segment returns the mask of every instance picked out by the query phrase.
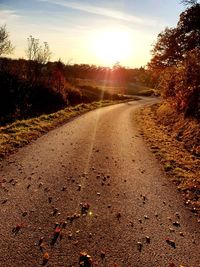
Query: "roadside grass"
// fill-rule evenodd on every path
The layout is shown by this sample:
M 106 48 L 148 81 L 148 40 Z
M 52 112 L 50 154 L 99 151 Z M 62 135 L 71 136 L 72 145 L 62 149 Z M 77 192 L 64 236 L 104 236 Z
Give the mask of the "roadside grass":
M 185 119 L 181 114 L 177 114 L 166 104 L 156 104 L 152 106 L 145 107 L 135 114 L 135 119 L 142 134 L 149 145 L 156 158 L 160 161 L 167 175 L 176 185 L 180 192 L 184 193 L 185 203 L 187 204 L 191 204 L 191 210 L 195 213 L 199 213 L 200 209 L 200 162 L 199 145 L 200 127 L 199 122 L 192 119 Z
M 84 104 L 85 103 L 72 107 L 68 107 L 64 109 L 54 113 L 46 115 L 41 115 L 40 117 L 24 120 L 17 121 L 11 124 L 6 126 L 0 127 L 0 158 L 2 158 L 10 153 L 15 151 L 19 148 L 24 146 L 51 130 L 65 123 L 71 119 L 88 111 L 114 104 L 121 103 L 129 100 L 127 99 L 125 100 L 106 100 Z
M 119 84 L 119 83 L 108 81 L 106 82 L 102 81 L 98 81 L 86 79 L 77 79 L 76 82 L 78 86 L 86 86 L 93 87 L 95 92 L 95 88 L 97 88 L 100 90 L 101 90 L 112 93 L 121 94 L 131 95 L 146 96 L 158 95 L 158 91 L 155 89 L 145 86 L 141 85 L 137 83 L 129 83 L 122 85 Z
M 87 79 L 76 79 L 76 86 L 85 87 L 83 86 L 88 87 L 86 86 L 93 88 L 95 93 L 95 89 L 98 88 L 100 90 L 110 93 L 114 94 L 115 92 L 116 94 L 123 93 L 124 91 L 124 87 L 118 83 L 109 81 L 99 81 Z

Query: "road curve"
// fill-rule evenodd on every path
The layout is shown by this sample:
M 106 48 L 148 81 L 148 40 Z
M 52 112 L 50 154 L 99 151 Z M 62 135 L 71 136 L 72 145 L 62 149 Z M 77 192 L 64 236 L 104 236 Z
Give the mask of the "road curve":
M 0 235 L 0 267 L 34 267 L 43 265 L 54 267 L 63 266 L 67 267 L 79 266 L 79 252 L 85 251 L 92 256 L 94 266 L 112 267 L 116 266 L 125 267 L 161 267 L 172 266 L 196 267 L 200 266 L 200 236 L 199 225 L 195 217 L 183 203 L 182 197 L 167 179 L 161 168 L 137 131 L 133 121 L 134 111 L 144 105 L 153 103 L 155 99 L 144 100 L 115 105 L 89 112 L 50 132 L 1 162 L 0 167 L 0 216 L 1 220 Z M 61 233 L 55 234 L 55 224 L 58 223 L 56 230 L 60 230 L 59 223 L 67 221 L 62 225 Z M 42 257 L 46 251 L 50 258 L 44 263 Z M 82 212 L 88 215 L 80 215 L 81 209 L 81 202 L 84 206 Z M 90 204 L 89 212 L 86 203 Z

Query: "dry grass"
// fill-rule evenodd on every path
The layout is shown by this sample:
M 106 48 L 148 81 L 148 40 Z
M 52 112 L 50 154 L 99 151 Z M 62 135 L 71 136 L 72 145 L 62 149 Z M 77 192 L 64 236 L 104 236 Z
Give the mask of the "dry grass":
M 150 96 L 155 95 L 157 94 L 156 90 L 145 86 L 134 83 L 130 83 L 127 87 L 127 94 L 142 96 Z
M 115 101 L 105 100 L 103 101 L 95 102 L 88 104 L 81 104 L 74 107 L 70 107 L 48 115 L 43 115 L 39 117 L 26 120 L 17 121 L 11 124 L 4 127 L 0 127 L 0 159 L 12 152 L 36 139 L 42 135 L 55 128 L 59 126 L 73 118 L 86 112 L 98 108 L 103 107 L 114 104 L 120 103 L 125 101 Z
M 164 169 L 170 178 L 177 186 L 180 191 L 184 193 L 186 203 L 191 203 L 194 212 L 200 209 L 200 158 L 198 153 L 199 143 L 199 132 L 200 126 L 197 121 L 190 119 L 186 119 L 180 114 L 175 114 L 171 107 L 167 106 L 167 104 L 161 105 L 156 104 L 150 107 L 146 107 L 136 113 L 136 119 L 140 128 L 141 132 L 147 141 L 152 151 L 156 157 L 162 164 Z
M 124 87 L 115 82 L 107 81 L 101 81 L 86 79 L 76 79 L 76 81 L 75 81 L 77 86 L 82 86 L 80 87 L 87 86 L 94 88 L 94 92 L 96 87 L 97 88 L 99 89 L 99 90 L 114 94 L 117 93 L 115 94 L 123 93 L 124 91 Z
M 108 81 L 106 83 L 103 81 L 97 81 L 86 79 L 77 79 L 76 82 L 78 86 L 86 86 L 93 87 L 95 93 L 95 88 L 97 88 L 100 90 L 102 90 L 109 93 L 122 94 L 130 95 L 147 96 L 157 95 L 158 93 L 155 89 L 148 87 L 135 83 L 129 83 L 121 85 L 119 85 L 119 83 Z

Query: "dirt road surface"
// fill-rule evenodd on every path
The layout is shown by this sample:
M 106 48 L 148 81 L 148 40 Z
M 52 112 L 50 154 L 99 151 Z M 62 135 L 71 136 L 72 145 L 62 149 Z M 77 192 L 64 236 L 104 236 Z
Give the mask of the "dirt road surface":
M 195 216 L 184 203 L 183 198 L 178 192 L 174 185 L 169 182 L 161 167 L 147 147 L 139 134 L 133 121 L 134 111 L 144 105 L 154 103 L 154 99 L 149 98 L 108 107 L 89 112 L 50 132 L 1 162 L 0 169 L 0 263 L 0 267 L 34 267 L 43 265 L 51 267 L 66 266 L 79 266 L 79 256 L 81 251 L 87 252 L 93 258 L 93 266 L 114 267 L 177 267 L 200 267 L 200 236 L 199 225 Z M 46 260 L 42 261 L 45 253 Z

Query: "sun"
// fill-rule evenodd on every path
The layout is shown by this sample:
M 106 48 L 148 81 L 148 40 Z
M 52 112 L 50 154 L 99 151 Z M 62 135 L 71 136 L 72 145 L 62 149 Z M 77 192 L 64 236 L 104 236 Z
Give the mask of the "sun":
M 125 31 L 116 29 L 106 29 L 108 30 L 103 30 L 97 33 L 93 37 L 93 50 L 98 60 L 104 64 L 109 65 L 111 66 L 117 62 L 119 62 L 127 60 L 130 56 L 132 48 L 129 34 Z

